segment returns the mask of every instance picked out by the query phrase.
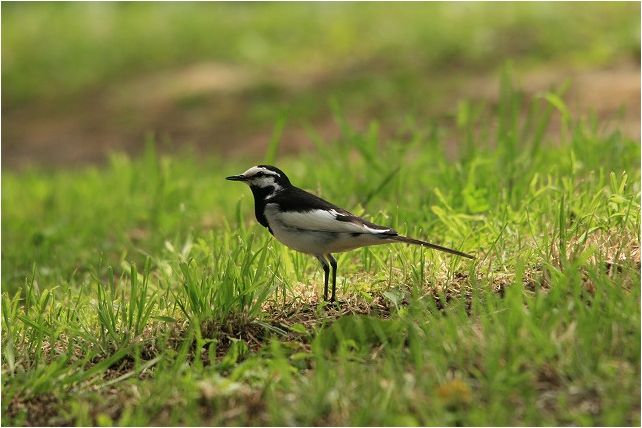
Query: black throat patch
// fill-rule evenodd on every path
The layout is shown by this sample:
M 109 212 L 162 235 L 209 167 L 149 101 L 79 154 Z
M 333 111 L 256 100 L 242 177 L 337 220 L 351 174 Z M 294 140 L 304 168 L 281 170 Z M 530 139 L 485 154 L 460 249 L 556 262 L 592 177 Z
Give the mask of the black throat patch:
M 267 197 L 273 193 L 275 189 L 273 186 L 262 187 L 250 186 L 252 192 L 254 197 L 255 207 L 255 216 L 257 220 L 260 224 L 268 229 L 272 233 L 269 226 L 267 219 L 265 215 L 265 211 L 266 201 Z

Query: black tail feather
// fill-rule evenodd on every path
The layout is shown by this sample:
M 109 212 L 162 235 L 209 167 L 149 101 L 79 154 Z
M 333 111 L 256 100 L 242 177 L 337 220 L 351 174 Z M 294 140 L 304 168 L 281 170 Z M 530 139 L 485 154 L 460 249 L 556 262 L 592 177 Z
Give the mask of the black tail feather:
M 401 242 L 418 245 L 434 249 L 452 254 L 471 259 L 475 259 L 475 257 L 471 255 L 452 249 L 438 245 L 416 239 L 398 235 L 386 237 L 389 239 L 396 241 Z

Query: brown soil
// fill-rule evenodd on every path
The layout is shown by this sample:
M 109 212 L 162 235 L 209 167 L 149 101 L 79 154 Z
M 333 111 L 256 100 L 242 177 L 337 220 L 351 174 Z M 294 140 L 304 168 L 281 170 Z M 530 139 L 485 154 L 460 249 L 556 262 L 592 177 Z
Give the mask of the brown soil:
M 170 72 L 166 71 L 124 82 L 59 102 L 41 101 L 13 108 L 5 103 L 2 113 L 3 128 L 2 167 L 20 168 L 30 165 L 53 167 L 102 162 L 112 150 L 135 154 L 141 152 L 147 136 L 152 135 L 161 142 L 163 150 L 173 151 L 190 145 L 202 152 L 223 155 L 251 155 L 258 152 L 263 153 L 273 131 L 271 127 L 251 127 L 245 117 L 258 88 L 267 85 L 287 98 L 322 86 L 332 78 L 325 75 L 291 76 L 277 73 L 263 77 L 243 69 L 215 63 L 203 63 Z M 522 74 L 516 83 L 528 95 L 532 96 L 568 81 L 572 83 L 566 98 L 572 111 L 581 114 L 593 112 L 632 138 L 640 139 L 640 64 L 622 64 L 609 69 L 578 71 L 550 68 Z M 442 111 L 454 112 L 459 101 L 469 99 L 496 101 L 499 88 L 498 78 L 494 75 L 464 76 L 461 84 L 449 99 L 448 105 L 438 106 Z M 292 152 L 312 145 L 302 124 L 289 123 L 282 136 L 281 152 Z M 313 127 L 323 138 L 334 138 L 339 132 L 328 110 L 326 116 L 315 120 Z M 361 125 L 367 123 L 368 117 L 349 117 L 351 122 Z M 389 133 L 391 124 L 382 123 L 384 135 Z

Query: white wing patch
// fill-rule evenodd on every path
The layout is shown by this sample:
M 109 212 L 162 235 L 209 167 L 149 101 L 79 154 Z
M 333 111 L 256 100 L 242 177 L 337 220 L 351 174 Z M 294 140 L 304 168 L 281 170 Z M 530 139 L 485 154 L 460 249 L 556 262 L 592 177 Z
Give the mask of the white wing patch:
M 266 214 L 269 222 L 276 221 L 285 227 L 311 231 L 317 231 L 341 233 L 355 233 L 382 234 L 391 230 L 388 228 L 376 229 L 357 222 L 337 220 L 337 216 L 343 215 L 334 210 L 314 210 L 303 212 L 279 212 L 277 204 L 268 204 L 266 207 Z

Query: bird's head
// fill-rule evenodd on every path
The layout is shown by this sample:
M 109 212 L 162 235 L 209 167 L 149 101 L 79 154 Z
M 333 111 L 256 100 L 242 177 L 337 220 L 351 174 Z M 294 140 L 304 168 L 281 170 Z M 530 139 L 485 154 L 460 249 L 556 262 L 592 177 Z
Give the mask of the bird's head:
M 242 174 L 226 177 L 227 180 L 236 181 L 241 181 L 249 185 L 252 189 L 270 191 L 270 193 L 277 192 L 287 187 L 292 186 L 287 176 L 279 169 L 273 166 L 267 165 L 258 165 L 250 168 Z

